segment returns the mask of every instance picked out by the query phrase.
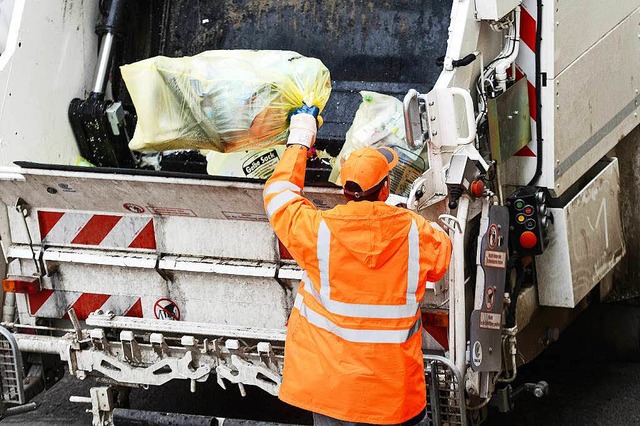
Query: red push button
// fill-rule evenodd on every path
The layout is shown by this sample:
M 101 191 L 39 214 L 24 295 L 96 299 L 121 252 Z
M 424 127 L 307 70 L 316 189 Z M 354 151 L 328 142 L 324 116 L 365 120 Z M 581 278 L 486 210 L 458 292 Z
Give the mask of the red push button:
M 537 237 L 533 232 L 529 231 L 526 231 L 521 234 L 520 239 L 520 244 L 522 248 L 529 249 L 534 248 L 538 242 Z
M 480 198 L 484 194 L 485 186 L 483 181 L 482 180 L 478 180 L 473 182 L 471 186 L 470 191 L 476 198 Z

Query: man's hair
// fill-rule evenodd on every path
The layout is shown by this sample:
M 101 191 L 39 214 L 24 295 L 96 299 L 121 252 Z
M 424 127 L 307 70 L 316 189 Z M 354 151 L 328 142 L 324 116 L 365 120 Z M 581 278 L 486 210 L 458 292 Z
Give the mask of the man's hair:
M 363 191 L 360 185 L 352 181 L 347 181 L 343 187 L 346 191 L 344 193 L 345 197 L 348 201 L 368 201 L 372 202 L 379 201 L 378 199 L 380 192 L 384 186 L 384 183 L 388 180 L 386 178 L 379 183 L 374 187 L 378 187 L 374 191 L 364 196 L 357 198 L 355 196 L 351 195 L 346 192 L 347 191 L 352 193 L 363 192 Z

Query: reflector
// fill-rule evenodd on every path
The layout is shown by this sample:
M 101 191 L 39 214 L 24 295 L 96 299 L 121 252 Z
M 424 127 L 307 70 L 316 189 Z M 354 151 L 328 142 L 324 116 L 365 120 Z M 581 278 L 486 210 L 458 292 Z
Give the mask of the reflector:
M 41 290 L 40 280 L 39 277 L 28 277 L 14 276 L 10 276 L 2 280 L 3 285 L 3 289 L 5 292 L 22 293 L 30 294 L 35 293 Z

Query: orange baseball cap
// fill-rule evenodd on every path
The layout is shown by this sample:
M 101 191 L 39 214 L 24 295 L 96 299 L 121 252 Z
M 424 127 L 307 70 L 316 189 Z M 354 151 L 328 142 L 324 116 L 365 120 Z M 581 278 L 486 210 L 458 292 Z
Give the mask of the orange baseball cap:
M 360 192 L 353 192 L 343 189 L 346 194 L 359 198 L 366 196 L 378 189 L 378 185 L 382 183 L 389 174 L 390 170 L 398 163 L 398 156 L 395 150 L 390 147 L 385 146 L 377 148 L 365 147 L 352 152 L 346 159 L 343 165 L 340 175 L 341 181 L 344 187 L 346 183 L 350 181 L 359 185 L 362 191 Z

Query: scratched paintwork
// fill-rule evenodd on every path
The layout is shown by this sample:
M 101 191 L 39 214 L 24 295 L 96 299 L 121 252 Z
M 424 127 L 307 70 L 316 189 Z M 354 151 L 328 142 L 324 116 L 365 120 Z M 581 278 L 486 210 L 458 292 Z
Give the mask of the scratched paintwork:
M 444 54 L 451 7 L 451 1 L 398 0 L 381 2 L 359 1 L 258 0 L 233 1 L 229 0 L 212 2 L 185 0 L 171 2 L 164 53 L 169 56 L 191 55 L 207 49 L 235 49 L 239 48 L 295 50 L 303 54 L 320 58 L 331 69 L 333 78 L 339 80 L 391 81 L 433 83 L 441 70 L 433 63 L 437 57 Z
M 538 257 L 537 266 L 540 305 L 574 308 L 610 270 L 618 263 L 625 253 L 625 248 L 619 204 L 620 183 L 617 159 L 613 159 L 575 196 L 564 207 L 551 209 L 554 216 L 554 223 L 550 230 L 551 241 L 545 253 Z

